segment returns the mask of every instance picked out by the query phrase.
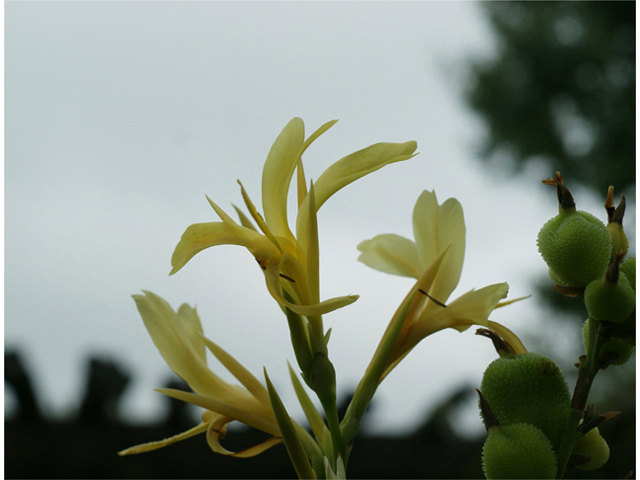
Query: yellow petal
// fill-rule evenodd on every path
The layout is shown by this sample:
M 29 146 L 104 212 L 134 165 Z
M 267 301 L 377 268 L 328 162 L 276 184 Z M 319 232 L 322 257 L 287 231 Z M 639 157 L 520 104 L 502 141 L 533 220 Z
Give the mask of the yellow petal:
M 207 441 L 210 447 L 214 452 L 225 455 L 232 456 L 239 458 L 249 458 L 260 454 L 272 447 L 283 442 L 282 437 L 278 436 L 274 436 L 259 444 L 239 452 L 233 452 L 226 449 L 220 444 L 220 440 L 226 435 L 226 424 L 232 420 L 228 418 L 221 416 L 210 424 L 206 434 Z
M 219 217 L 224 223 L 232 224 L 236 224 L 236 222 L 228 215 L 216 204 L 207 196 L 205 195 L 207 200 L 216 213 Z
M 172 268 L 170 275 L 174 274 L 178 271 L 194 256 L 201 251 L 207 248 L 218 245 L 227 244 L 244 246 L 248 248 L 252 247 L 256 237 L 261 235 L 256 232 L 239 225 L 222 222 L 197 223 L 189 226 L 183 234 L 181 239 L 174 251 L 171 260 Z
M 445 303 L 457 285 L 461 274 L 465 250 L 465 237 L 466 233 L 462 208 L 459 202 L 453 198 L 447 199 L 442 205 L 438 205 L 435 192 L 424 191 L 416 203 L 413 213 L 413 226 L 416 248 L 422 269 L 426 269 L 429 265 L 447 249 L 449 249 L 442 270 L 447 274 L 441 274 L 430 293 L 433 297 Z
M 246 406 L 251 406 L 259 404 L 248 391 L 237 385 L 230 384 L 219 377 L 207 367 L 203 352 L 204 344 L 201 327 L 195 309 L 190 311 L 183 307 L 182 312 L 178 315 L 164 299 L 150 292 L 144 291 L 145 295 L 133 295 L 136 305 L 147 329 L 156 347 L 169 367 L 189 385 L 196 392 L 223 401 Z
M 333 164 L 320 176 L 315 184 L 317 209 L 321 208 L 325 201 L 342 188 L 360 178 L 378 170 L 386 165 L 411 158 L 417 147 L 415 140 L 403 143 L 377 143 L 344 157 Z
M 280 276 L 280 270 L 277 265 L 270 264 L 265 271 L 266 284 L 269 291 L 273 298 L 283 307 L 287 307 L 294 312 L 304 316 L 319 316 L 346 306 L 356 301 L 360 297 L 353 295 L 332 298 L 316 304 L 308 305 L 303 305 L 295 304 L 286 300 L 283 296 L 281 291 Z
M 260 408 L 255 408 L 251 411 L 244 410 L 230 404 L 201 395 L 173 389 L 155 389 L 159 392 L 171 397 L 206 409 L 212 411 L 260 430 L 273 435 L 279 435 L 279 431 L 271 411 L 266 414 L 261 404 L 255 404 Z
M 488 327 L 488 318 L 500 300 L 506 297 L 508 293 L 508 283 L 501 283 L 487 286 L 480 289 L 470 291 L 453 301 L 433 315 L 423 315 L 417 322 L 415 334 L 420 339 L 445 328 L 453 328 L 462 332 L 472 325 L 479 325 Z
M 357 246 L 358 250 L 362 252 L 358 260 L 370 267 L 383 272 L 397 275 L 415 278 L 419 278 L 423 271 L 420 267 L 420 264 L 415 243 L 410 240 L 395 234 L 383 234 L 377 236 L 370 240 L 366 240 L 362 242 Z
M 179 434 L 160 441 L 149 442 L 132 447 L 126 449 L 118 452 L 118 456 L 124 456 L 126 455 L 144 453 L 158 449 L 186 439 L 206 431 L 209 427 L 209 423 L 202 423 L 189 430 Z
M 314 186 L 316 193 L 316 210 L 320 209 L 324 202 L 335 193 L 347 185 L 370 173 L 375 172 L 386 165 L 411 158 L 418 145 L 414 141 L 402 143 L 377 143 L 344 157 L 333 164 L 320 176 Z M 308 215 L 307 207 L 304 203 L 310 201 L 306 197 L 300 208 L 296 223 L 296 233 L 298 240 L 303 239 L 307 232 Z
M 235 378 L 239 380 L 246 389 L 261 403 L 267 407 L 269 404 L 269 396 L 265 387 L 260 383 L 258 379 L 254 376 L 232 356 L 223 349 L 213 342 L 205 337 L 202 338 L 207 347 L 229 372 L 233 374 Z
M 304 141 L 304 122 L 299 118 L 293 118 L 284 128 L 272 146 L 264 165 L 262 177 L 262 202 L 266 222 L 275 235 L 293 239 L 293 235 L 289 229 L 287 217 L 287 198 L 291 179 L 296 166 L 300 151 Z
M 240 220 L 242 226 L 256 232 L 258 231 L 247 216 L 236 206 L 232 205 L 236 211 Z
M 308 303 L 319 303 L 320 294 L 319 289 L 319 251 L 318 230 L 315 200 L 315 192 L 313 183 L 311 183 L 308 195 L 309 199 L 308 206 L 308 216 L 309 220 L 308 225 L 308 233 L 306 236 L 307 243 L 303 246 L 306 256 L 307 285 L 308 293 Z
M 185 342 L 188 342 L 189 347 L 197 354 L 204 364 L 206 364 L 206 356 L 205 347 L 202 339 L 203 337 L 203 329 L 198 315 L 196 310 L 184 302 L 177 311 L 178 323 L 183 329 Z
M 520 339 L 508 328 L 496 322 L 488 321 L 488 327 L 496 333 L 510 345 L 513 349 L 516 354 L 526 353 L 527 351 Z

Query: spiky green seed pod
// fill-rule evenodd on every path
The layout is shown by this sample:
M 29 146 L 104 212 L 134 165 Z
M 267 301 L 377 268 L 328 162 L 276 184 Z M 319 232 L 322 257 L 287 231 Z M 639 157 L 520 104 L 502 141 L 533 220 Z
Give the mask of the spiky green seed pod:
M 624 322 L 631 314 L 635 306 L 635 293 L 626 275 L 619 272 L 619 262 L 616 266 L 616 259 L 602 278 L 594 280 L 587 285 L 584 294 L 584 298 L 585 306 L 590 316 L 598 320 L 619 323 Z
M 600 434 L 597 427 L 591 430 L 577 440 L 574 447 L 573 452 L 582 455 L 589 457 L 591 461 L 577 466 L 577 468 L 588 470 L 593 470 L 601 467 L 608 461 L 610 454 L 610 450 L 608 444 Z
M 550 358 L 535 352 L 529 352 L 519 355 L 501 357 L 491 363 L 485 371 L 481 385 L 481 392 L 490 406 L 499 424 L 504 426 L 520 423 L 532 424 L 541 429 L 556 449 L 559 445 L 569 409 L 571 396 L 564 375 L 556 363 Z
M 537 239 L 538 250 L 549 268 L 553 273 L 552 277 L 562 285 L 574 287 L 584 287 L 591 281 L 602 276 L 605 272 L 610 259 L 612 246 L 611 236 L 603 223 L 590 213 L 576 210 L 574 201 L 568 189 L 564 186 L 561 175 L 556 171 L 556 179 L 550 179 L 543 182 L 557 187 L 559 203 L 559 214 L 545 223 L 539 231 Z
M 515 424 L 507 426 L 498 426 L 490 429 L 483 447 L 482 457 L 483 469 L 487 479 L 554 479 L 557 472 L 557 459 L 550 442 L 541 430 L 530 424 Z
M 603 345 L 600 351 L 600 358 L 605 359 L 611 359 L 608 364 L 615 365 L 624 365 L 631 357 L 634 350 L 634 346 L 628 339 L 624 339 L 612 337 Z M 585 353 L 588 349 L 589 329 L 589 321 L 586 321 L 582 329 L 583 341 L 585 348 Z

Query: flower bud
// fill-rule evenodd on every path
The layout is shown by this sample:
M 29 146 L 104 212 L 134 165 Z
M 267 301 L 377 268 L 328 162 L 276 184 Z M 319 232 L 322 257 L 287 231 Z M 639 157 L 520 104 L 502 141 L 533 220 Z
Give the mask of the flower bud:
M 588 470 L 594 470 L 599 468 L 605 464 L 609 459 L 610 451 L 608 444 L 600 434 L 597 427 L 589 431 L 584 435 L 578 438 L 574 447 L 573 452 L 590 458 L 589 462 L 583 464 L 577 465 L 577 468 Z
M 537 240 L 538 250 L 554 275 L 561 285 L 576 287 L 584 287 L 591 281 L 602 276 L 606 269 L 611 255 L 612 243 L 610 234 L 602 222 L 590 213 L 576 210 L 574 201 L 569 191 L 563 184 L 562 176 L 557 171 L 555 179 L 550 179 L 543 182 L 557 187 L 560 206 L 558 215 L 545 223 L 538 234 Z
M 627 253 L 629 246 L 629 242 L 622 225 L 624 215 L 626 206 L 626 202 L 624 194 L 621 195 L 621 199 L 618 207 L 615 207 L 613 199 L 613 193 L 614 187 L 610 186 L 607 193 L 607 198 L 604 205 L 608 215 L 608 223 L 607 227 L 612 239 L 612 247 L 611 260 L 619 252 L 623 252 L 623 257 Z
M 557 459 L 550 442 L 541 430 L 530 424 L 519 423 L 513 425 L 492 427 L 484 444 L 482 454 L 483 469 L 487 479 L 554 479 L 557 472 Z
M 609 364 L 614 365 L 622 365 L 630 359 L 633 353 L 634 345 L 627 339 L 618 338 L 612 337 L 605 342 L 600 351 L 600 358 Z M 588 349 L 589 329 L 589 321 L 586 321 L 582 330 L 585 353 Z
M 510 425 L 521 423 L 535 425 L 548 437 L 554 447 L 559 445 L 569 409 L 570 401 L 570 393 L 563 374 L 558 366 L 552 359 L 535 352 L 529 352 L 518 355 L 502 357 L 492 362 L 485 371 L 481 385 L 481 391 L 500 425 Z

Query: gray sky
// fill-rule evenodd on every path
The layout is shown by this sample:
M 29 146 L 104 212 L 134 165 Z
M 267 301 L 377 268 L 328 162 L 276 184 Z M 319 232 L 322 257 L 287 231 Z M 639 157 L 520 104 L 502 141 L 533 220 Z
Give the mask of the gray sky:
M 453 195 L 462 202 L 467 224 L 467 251 L 461 281 L 452 299 L 471 289 L 508 280 L 511 298 L 532 293 L 528 275 L 546 271 L 534 244 L 540 225 L 556 213 L 555 194 L 539 182 L 553 173 L 533 166 L 516 182 L 482 166 L 472 150 L 484 128 L 463 105 L 460 92 L 465 59 L 492 55 L 497 45 L 477 3 L 461 2 L 276 2 L 134 2 L 56 3 L 31 2 L 5 4 L 5 347 L 20 346 L 27 355 L 46 408 L 60 415 L 70 411 L 79 404 L 86 355 L 107 353 L 135 373 L 125 401 L 127 419 L 144 422 L 153 419 L 164 402 L 152 388 L 164 386 L 168 369 L 147 335 L 130 295 L 146 288 L 166 298 L 176 309 L 182 301 L 197 305 L 206 334 L 259 376 L 265 364 L 289 408 L 301 420 L 284 361 L 294 361 L 285 320 L 266 290 L 262 274 L 244 248 L 220 246 L 197 255 L 180 273 L 168 278 L 171 252 L 188 224 L 216 219 L 204 194 L 232 213 L 230 203 L 242 204 L 236 179 L 240 178 L 255 202 L 259 202 L 262 164 L 277 134 L 294 115 L 304 118 L 308 134 L 330 119 L 341 120 L 304 154 L 307 178 L 315 178 L 336 159 L 375 142 L 417 140 L 421 154 L 356 182 L 330 200 L 319 213 L 322 297 L 358 293 L 361 298 L 353 305 L 325 317 L 325 326 L 333 328 L 329 352 L 338 371 L 339 393 L 354 389 L 397 305 L 411 286 L 411 281 L 376 272 L 357 262 L 356 244 L 379 233 L 396 233 L 412 238 L 411 211 L 421 191 L 435 189 L 440 202 Z M 452 330 L 427 339 L 381 384 L 373 417 L 375 431 L 402 433 L 420 421 L 432 405 L 466 380 L 479 385 L 483 369 L 496 356 L 489 341 L 473 336 L 473 328 L 462 335 Z M 533 300 L 496 312 L 493 318 L 519 333 L 535 329 L 536 305 Z M 470 429 L 482 428 L 472 409 L 463 422 Z M 579 206 L 600 213 L 600 204 Z

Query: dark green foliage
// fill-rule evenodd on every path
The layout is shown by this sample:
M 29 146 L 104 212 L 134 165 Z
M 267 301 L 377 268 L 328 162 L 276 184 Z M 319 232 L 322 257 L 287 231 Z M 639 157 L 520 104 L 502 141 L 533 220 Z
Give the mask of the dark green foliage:
M 501 151 L 508 151 L 517 166 L 535 157 L 548 158 L 551 168 L 561 171 L 565 177 L 593 186 L 604 195 L 609 184 L 622 191 L 635 184 L 635 55 L 635 2 L 484 2 L 483 6 L 500 40 L 497 59 L 474 62 L 466 95 L 469 105 L 486 120 L 490 132 L 482 153 L 487 158 Z

